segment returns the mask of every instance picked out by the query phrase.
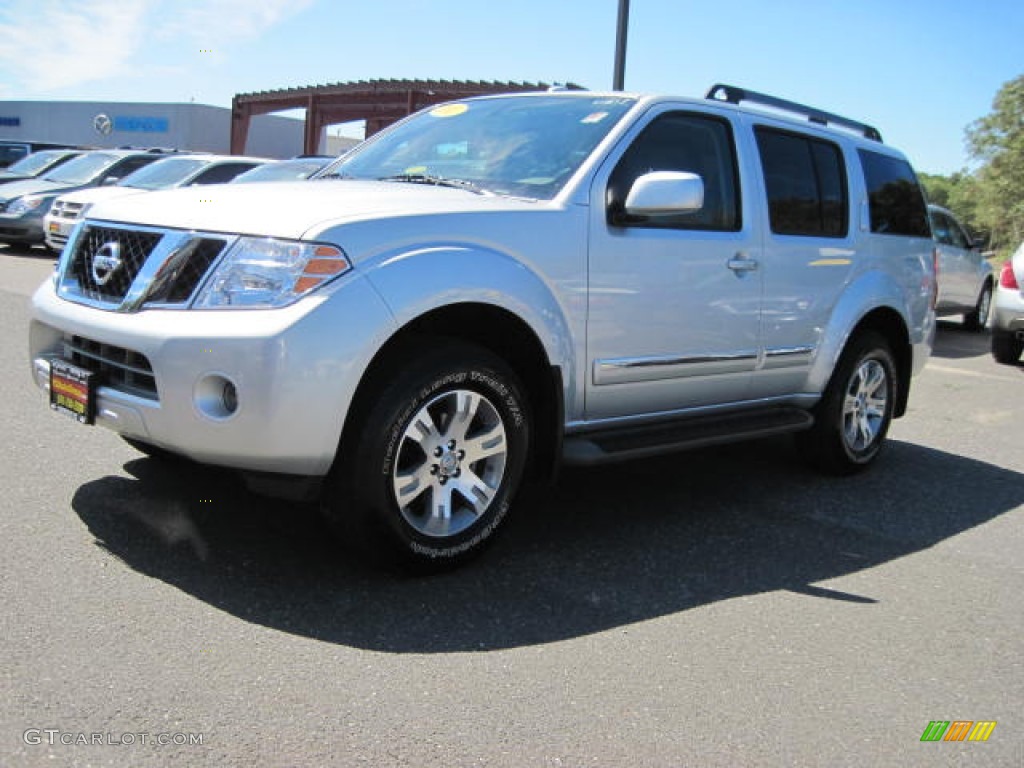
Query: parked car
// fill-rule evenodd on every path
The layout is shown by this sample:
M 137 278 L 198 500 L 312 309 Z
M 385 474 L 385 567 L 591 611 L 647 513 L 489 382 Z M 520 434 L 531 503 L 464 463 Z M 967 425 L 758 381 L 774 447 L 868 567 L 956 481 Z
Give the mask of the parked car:
M 189 154 L 162 158 L 141 168 L 112 185 L 90 188 L 58 197 L 44 218 L 45 243 L 52 249 L 60 250 L 65 244 L 72 229 L 92 205 L 100 201 L 143 192 L 191 186 L 225 183 L 270 161 L 266 159 L 226 155 Z
M 994 296 L 991 347 L 994 359 L 1000 363 L 1012 365 L 1019 361 L 1024 350 L 1024 242 L 1002 266 Z
M 934 247 L 924 197 L 910 163 L 871 126 L 744 89 L 716 85 L 704 99 L 574 91 L 482 97 L 432 106 L 378 133 L 310 181 L 218 186 L 213 206 L 207 190 L 160 191 L 98 203 L 74 230 L 53 277 L 33 295 L 29 345 L 31 373 L 54 410 L 112 429 L 147 453 L 169 452 L 242 471 L 254 489 L 315 495 L 352 550 L 414 571 L 448 567 L 481 552 L 509 515 L 522 482 L 549 479 L 557 462 L 595 464 L 768 435 L 793 433 L 804 458 L 821 471 L 847 475 L 869 467 L 881 453 L 891 421 L 906 413 L 912 378 L 929 357 L 935 330 Z
M 82 154 L 83 150 L 71 149 L 59 149 L 57 150 L 42 150 L 28 155 L 0 171 L 0 184 L 41 176 L 46 174 L 60 165 Z
M 67 144 L 47 142 L 12 140 L 0 140 L 0 169 L 5 168 L 33 153 L 42 150 L 48 149 L 77 148 Z
M 306 156 L 266 164 L 241 174 L 234 179 L 234 183 L 244 183 L 266 181 L 289 181 L 307 179 L 335 159 L 334 157 Z
M 970 330 L 981 331 L 985 329 L 989 318 L 993 288 L 993 278 L 991 266 L 981 253 L 981 243 L 968 236 L 967 232 L 951 212 L 936 205 L 928 205 L 932 230 L 938 249 L 938 296 L 936 310 L 937 316 L 963 315 L 964 326 Z
M 14 182 L 0 187 L 0 243 L 43 244 L 45 239 L 43 220 L 53 202 L 60 194 L 80 189 L 114 183 L 143 166 L 160 159 L 165 154 L 150 150 L 99 150 L 87 152 L 39 177 Z

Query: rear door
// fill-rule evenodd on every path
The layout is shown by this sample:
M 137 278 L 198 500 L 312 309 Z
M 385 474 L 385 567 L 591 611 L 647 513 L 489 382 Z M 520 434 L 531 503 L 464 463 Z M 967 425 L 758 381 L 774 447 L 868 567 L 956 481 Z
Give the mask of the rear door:
M 850 221 L 850 194 L 843 148 L 836 141 L 754 121 L 753 129 L 761 172 L 761 185 L 769 220 L 765 228 L 763 261 L 764 299 L 762 306 L 762 345 L 751 394 L 758 399 L 799 393 L 806 385 L 811 363 L 858 258 L 855 237 Z

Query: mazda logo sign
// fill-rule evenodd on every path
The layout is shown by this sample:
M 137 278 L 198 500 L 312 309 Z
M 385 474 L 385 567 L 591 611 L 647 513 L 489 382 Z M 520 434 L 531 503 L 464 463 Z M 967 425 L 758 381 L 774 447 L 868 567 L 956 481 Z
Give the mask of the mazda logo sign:
M 97 286 L 104 286 L 122 266 L 122 260 L 120 254 L 120 244 L 116 242 L 107 242 L 102 245 L 92 257 L 91 274 Z
M 101 113 L 95 116 L 93 122 L 94 129 L 100 134 L 105 136 L 110 135 L 113 129 L 113 122 L 108 115 Z

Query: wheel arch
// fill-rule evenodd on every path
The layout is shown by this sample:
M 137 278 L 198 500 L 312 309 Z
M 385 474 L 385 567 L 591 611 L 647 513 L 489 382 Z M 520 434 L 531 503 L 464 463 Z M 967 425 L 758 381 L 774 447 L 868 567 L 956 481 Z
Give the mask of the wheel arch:
M 374 396 L 410 355 L 420 354 L 432 339 L 453 339 L 478 345 L 504 360 L 519 378 L 526 392 L 533 418 L 529 468 L 530 479 L 542 482 L 554 480 L 559 462 L 564 420 L 564 392 L 561 366 L 551 361 L 541 340 L 528 323 L 509 310 L 496 305 L 478 302 L 463 302 L 435 308 L 405 323 L 379 348 L 364 372 L 354 395 L 342 432 L 342 447 L 346 445 L 349 436 L 358 432 L 361 415 L 365 415 Z
M 893 416 L 897 418 L 904 416 L 908 405 L 910 384 L 913 364 L 913 350 L 908 330 L 903 318 L 895 309 L 885 306 L 876 308 L 865 314 L 851 331 L 843 347 L 844 350 L 851 340 L 862 333 L 870 331 L 877 333 L 887 340 L 896 363 L 898 377 Z

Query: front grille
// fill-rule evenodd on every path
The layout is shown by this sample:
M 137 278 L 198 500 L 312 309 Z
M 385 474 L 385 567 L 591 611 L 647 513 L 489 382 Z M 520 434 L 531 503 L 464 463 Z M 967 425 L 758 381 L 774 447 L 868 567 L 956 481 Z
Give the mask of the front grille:
M 70 271 L 78 282 L 81 294 L 90 299 L 98 301 L 119 301 L 126 296 L 136 276 L 162 236 L 157 233 L 145 232 L 90 226 L 85 228 L 78 240 L 71 262 Z M 115 251 L 122 264 L 111 272 L 108 279 L 101 285 L 94 274 L 93 261 L 102 249 L 108 256 Z
M 74 250 L 62 275 L 60 289 L 63 296 L 73 301 L 79 298 L 88 302 L 97 302 L 127 311 L 134 311 L 146 306 L 185 306 L 229 242 L 228 238 L 176 231 L 140 230 L 100 226 L 86 222 L 74 243 Z M 51 233 L 54 244 L 64 244 Z
M 187 301 L 206 274 L 209 268 L 225 246 L 225 240 L 213 238 L 195 238 L 167 261 L 154 280 L 154 287 L 147 298 L 147 303 L 160 303 L 179 304 Z
M 52 205 L 51 214 L 55 217 L 70 220 L 74 220 L 79 218 L 84 207 L 84 203 L 76 203 L 59 199 Z
M 77 365 L 100 374 L 101 385 L 147 399 L 158 400 L 158 396 L 155 378 L 151 364 L 145 356 L 132 350 L 96 341 L 78 335 L 64 335 L 64 357 Z

